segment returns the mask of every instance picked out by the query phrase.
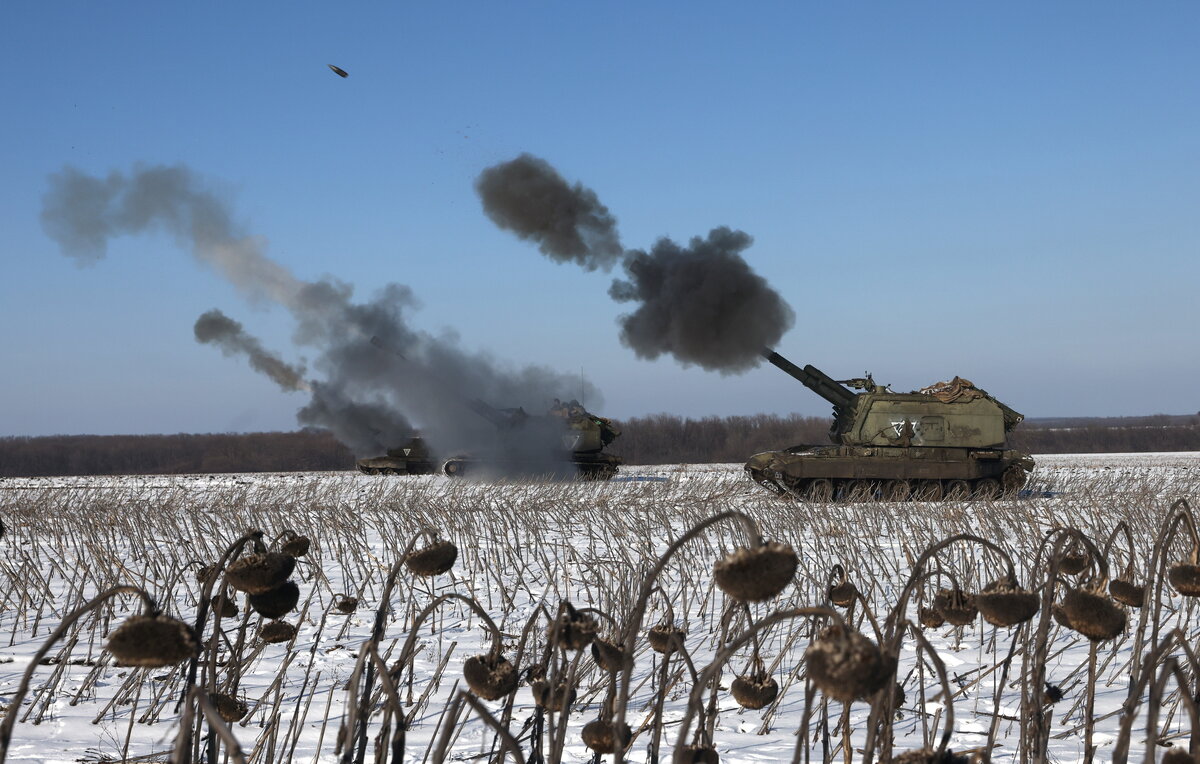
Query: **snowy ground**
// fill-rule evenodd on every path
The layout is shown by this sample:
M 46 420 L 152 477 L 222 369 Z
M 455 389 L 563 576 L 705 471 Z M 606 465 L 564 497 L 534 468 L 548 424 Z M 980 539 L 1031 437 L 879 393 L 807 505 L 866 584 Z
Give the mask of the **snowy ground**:
M 751 607 L 756 620 L 778 609 L 824 604 L 830 567 L 841 563 L 882 622 L 924 548 L 954 533 L 974 532 L 1011 553 L 1021 585 L 1035 589 L 1031 568 L 1046 530 L 1075 525 L 1102 547 L 1116 523 L 1124 519 L 1133 529 L 1136 583 L 1144 583 L 1151 547 L 1172 500 L 1200 498 L 1200 454 L 1041 456 L 1032 484 L 1055 497 L 984 503 L 810 505 L 775 498 L 745 479 L 739 465 L 678 465 L 626 469 L 610 484 L 463 483 L 436 476 L 409 478 L 338 473 L 0 480 L 0 516 L 9 532 L 0 542 L 0 709 L 7 708 L 34 652 L 67 613 L 98 592 L 119 583 L 141 584 L 173 614 L 193 621 L 200 588 L 193 573 L 248 528 L 261 528 L 270 539 L 286 528 L 312 538 L 313 549 L 292 575 L 301 588 L 300 609 L 283 619 L 300 628 L 292 644 L 258 646 L 256 616 L 222 621 L 231 645 L 245 625 L 242 670 L 219 664 L 220 688 L 245 699 L 252 711 L 232 728 L 247 756 L 259 761 L 335 761 L 334 741 L 348 701 L 344 687 L 371 627 L 387 572 L 420 527 L 434 527 L 461 550 L 452 572 L 430 580 L 400 576 L 381 649 L 396 658 L 415 614 L 441 593 L 472 596 L 501 629 L 505 655 L 515 660 L 519 639 L 540 605 L 554 613 L 560 601 L 598 608 L 623 625 L 646 570 L 674 539 L 701 520 L 734 508 L 755 518 L 767 539 L 789 542 L 802 558 L 795 580 L 778 599 Z M 164 758 L 178 730 L 180 671 L 119 668 L 102 649 L 105 635 L 137 608 L 126 596 L 83 620 L 54 646 L 20 707 L 8 761 L 85 761 Z M 853 750 L 864 744 L 868 704 L 852 703 L 841 728 L 842 704 L 815 698 L 811 721 L 797 738 L 805 709 L 804 651 L 821 623 L 801 618 L 766 630 L 761 655 L 782 689 L 779 701 L 760 711 L 741 710 L 724 689 L 749 662 L 749 649 L 735 656 L 722 675 L 712 736 L 724 762 L 788 761 L 801 738 L 809 741 L 811 759 L 845 760 L 837 749 L 847 728 Z M 955 724 L 950 748 L 963 753 L 982 748 L 994 717 L 998 667 L 1016 640 L 1015 656 L 999 702 L 997 761 L 1012 760 L 1020 740 L 1019 713 L 1027 630 L 994 628 L 977 619 L 972 626 L 925 630 L 949 674 Z M 698 671 L 708 664 L 722 639 L 747 627 L 738 609 L 721 625 L 731 601 L 710 582 L 713 563 L 747 539 L 741 526 L 723 521 L 683 547 L 663 571 L 642 627 L 662 623 L 669 603 Z M 466 658 L 485 652 L 490 641 L 480 619 L 458 601 L 449 601 L 421 626 L 412 679 L 400 691 L 411 717 L 406 761 L 428 760 Z M 1052 623 L 1045 675 L 1066 694 L 1052 709 L 1049 750 L 1054 761 L 1083 761 L 1090 643 Z M 907 639 L 898 675 L 906 693 L 895 727 L 897 752 L 924 746 L 945 726 L 947 706 L 936 675 Z M 1127 690 L 1141 611 L 1132 610 L 1125 636 L 1097 645 L 1094 713 L 1097 760 L 1109 760 Z M 628 721 L 639 733 L 628 758 L 646 761 L 661 658 L 640 641 Z M 586 654 L 579 662 L 579 694 L 571 713 L 563 761 L 589 761 L 578 731 L 599 714 L 608 681 Z M 998 558 L 958 544 L 937 557 L 938 567 L 975 591 L 1001 574 Z M 673 748 L 692 683 L 680 660 L 668 666 L 662 729 L 664 760 Z M 450 744 L 451 758 L 470 760 L 492 748 L 492 737 L 474 715 L 464 714 Z M 1182 628 L 1193 643 L 1200 627 L 1193 603 L 1165 589 L 1159 629 Z M 1159 720 L 1159 740 L 1187 741 L 1187 716 L 1171 684 Z M 530 691 L 524 682 L 514 698 L 510 728 L 528 752 L 525 722 L 534 714 Z M 519 669 L 542 657 L 546 621 L 534 618 Z M 331 608 L 337 594 L 356 595 L 362 605 L 349 617 Z M 1125 569 L 1130 551 L 1122 536 L 1109 560 L 1115 574 Z M 1133 733 L 1132 755 L 1142 758 L 1146 736 L 1141 716 Z M 851 620 L 874 640 L 873 628 L 857 609 Z M 506 712 L 503 700 L 484 704 L 499 718 Z M 1172 547 L 1172 564 L 1187 551 L 1181 543 Z M 924 587 L 926 605 L 937 585 Z

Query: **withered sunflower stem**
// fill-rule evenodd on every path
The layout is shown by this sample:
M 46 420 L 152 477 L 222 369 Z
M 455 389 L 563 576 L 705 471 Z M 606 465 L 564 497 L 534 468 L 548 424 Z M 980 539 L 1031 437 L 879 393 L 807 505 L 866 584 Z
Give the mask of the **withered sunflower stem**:
M 862 612 L 872 626 L 876 639 L 877 644 L 884 645 L 884 637 L 878 622 L 870 608 L 869 602 L 865 598 L 859 590 L 855 587 L 854 594 L 855 598 L 862 607 Z
M 459 600 L 471 607 L 483 620 L 492 637 L 491 655 L 496 656 L 500 655 L 502 640 L 501 633 L 489 616 L 475 600 L 460 594 L 448 593 L 437 597 L 414 619 L 398 659 L 389 672 L 389 680 L 397 683 L 405 667 L 411 659 L 420 627 L 426 618 L 431 614 L 443 603 L 449 600 Z M 343 755 L 343 762 L 352 749 L 357 755 L 365 756 L 371 685 L 367 684 L 360 697 L 360 707 L 357 720 L 358 738 L 358 745 L 353 748 L 348 747 Z M 365 676 L 369 682 L 373 677 L 376 661 L 372 660 L 366 667 Z M 400 729 L 407 725 L 402 715 L 397 714 L 396 724 Z M 372 645 L 378 644 L 374 637 L 367 641 Z M 395 734 L 403 734 L 404 730 L 397 729 Z
M 426 618 L 430 616 L 443 603 L 452 600 L 460 601 L 468 605 L 483 621 L 491 637 L 492 645 L 488 655 L 497 656 L 501 655 L 502 641 L 502 634 L 488 614 L 473 598 L 455 593 L 447 593 L 437 597 L 417 615 L 412 624 L 398 659 L 393 665 L 391 672 L 395 678 L 411 660 L 420 627 Z
M 924 636 L 922 630 L 906 619 L 905 624 L 916 639 L 920 648 L 930 660 L 937 672 L 942 689 L 942 696 L 945 701 L 946 714 L 945 728 L 942 733 L 940 741 L 932 760 L 937 761 L 942 761 L 954 730 L 954 710 L 953 697 L 944 663 L 936 651 Z M 891 713 L 894 697 L 894 682 L 883 688 L 882 692 L 887 713 Z
M 1113 748 L 1112 756 L 1114 764 L 1126 764 L 1133 722 L 1135 721 L 1141 695 L 1154 673 L 1154 667 L 1164 660 L 1163 656 L 1170 650 L 1173 644 L 1181 648 L 1188 661 L 1193 677 L 1200 677 L 1200 663 L 1196 654 L 1190 646 L 1188 636 L 1176 626 L 1147 655 L 1138 674 L 1139 679 L 1131 684 L 1130 691 L 1122 706 L 1119 733 Z M 1198 725 L 1195 715 L 1196 706 L 1193 700 L 1195 690 L 1189 687 L 1187 682 L 1181 678 L 1179 697 L 1185 700 L 1187 710 L 1192 719 L 1192 733 L 1190 743 L 1190 751 L 1194 756 L 1200 748 L 1200 740 L 1195 733 Z M 1166 660 L 1178 662 L 1173 657 Z
M 1114 546 L 1115 540 L 1119 533 L 1123 533 L 1126 541 L 1129 552 L 1128 562 L 1123 570 L 1122 574 L 1128 580 L 1132 581 L 1135 564 L 1135 549 L 1131 531 L 1127 523 L 1123 520 L 1119 521 L 1110 534 L 1103 548 L 1103 556 L 1106 560 L 1110 555 Z
M 145 613 L 151 615 L 157 614 L 158 606 L 152 597 L 142 588 L 131 585 L 118 585 L 102 592 L 80 607 L 65 616 L 62 622 L 44 641 L 30 661 L 19 685 L 9 700 L 8 708 L 0 725 L 0 764 L 5 761 L 12 733 L 21 704 L 28 690 L 34 672 L 50 649 L 80 618 L 101 604 L 119 594 L 128 593 L 136 594 L 142 599 Z
M 689 696 L 684 717 L 681 722 L 673 757 L 675 764 L 691 764 L 685 760 L 688 737 L 692 721 L 696 713 L 704 688 L 718 677 L 722 667 L 741 647 L 752 640 L 755 634 L 779 622 L 805 617 L 824 617 L 830 619 L 845 632 L 847 625 L 841 615 L 832 609 L 825 607 L 804 607 L 774 612 L 751 626 L 731 640 L 726 646 L 717 653 L 710 664 L 704 668 L 695 682 Z M 808 732 L 802 728 L 801 738 Z
M 202 639 L 210 605 L 210 600 L 214 586 L 232 555 L 241 550 L 245 543 L 253 541 L 258 546 L 262 546 L 261 539 L 264 533 L 260 530 L 252 530 L 243 535 L 227 547 L 212 568 L 204 582 L 199 600 L 194 630 L 197 639 Z M 186 701 L 189 688 L 195 683 L 199 659 L 199 653 L 189 661 L 187 679 L 175 708 L 176 714 Z
M 1131 662 L 1132 669 L 1129 684 L 1131 691 L 1139 684 L 1139 659 L 1145 646 L 1158 644 L 1163 583 L 1166 578 L 1167 554 L 1179 525 L 1183 523 L 1187 525 L 1195 546 L 1196 523 L 1187 500 L 1182 498 L 1173 502 L 1153 546 L 1147 569 L 1147 599 L 1140 610 L 1137 628 L 1135 632 Z M 1149 639 L 1145 638 L 1147 624 L 1150 625 L 1151 633 Z
M 531 614 L 522 630 L 519 640 L 514 652 L 513 664 L 514 668 L 522 665 L 529 636 L 532 632 L 534 625 L 539 617 L 543 616 L 549 621 L 553 621 L 543 604 L 539 603 Z M 504 705 L 500 720 L 500 724 L 507 729 L 511 721 L 517 693 L 513 692 L 508 694 L 504 701 Z M 493 744 L 491 756 L 495 755 L 495 745 L 499 743 L 498 737 Z M 603 616 L 611 621 L 608 615 Z
M 368 709 L 374 685 L 374 662 L 366 662 L 365 669 L 364 688 L 360 703 L 362 707 L 354 733 L 354 741 L 348 741 L 341 760 L 342 764 L 364 764 L 367 743 Z M 370 640 L 377 644 L 383 636 L 392 591 L 403 568 L 404 561 L 426 529 L 422 529 L 411 539 L 403 552 L 389 570 L 381 596 L 372 628 Z
M 1050 719 L 1042 702 L 1042 690 L 1044 686 L 1052 608 L 1056 586 L 1060 582 L 1059 565 L 1066 546 L 1073 542 L 1082 543 L 1100 569 L 1102 581 L 1106 583 L 1108 578 L 1107 564 L 1091 540 L 1076 528 L 1051 529 L 1046 535 L 1036 558 L 1040 569 L 1043 549 L 1049 544 L 1051 551 L 1047 566 L 1039 618 L 1032 649 L 1025 652 L 1022 662 L 1022 677 L 1029 680 L 1022 682 L 1021 727 L 1021 761 L 1045 759 L 1045 746 L 1049 740 Z M 1028 669 L 1032 663 L 1032 676 Z
M 546 717 L 552 742 L 549 754 L 549 764 L 559 764 L 565 751 L 566 737 L 568 729 L 568 722 L 572 704 L 568 693 L 563 699 L 562 708 L 556 721 L 554 708 L 548 708 Z M 579 649 L 573 657 L 567 669 L 567 674 L 565 682 L 568 688 L 574 687 L 577 678 L 578 668 L 585 652 Z M 557 673 L 553 677 L 547 676 L 552 693 L 557 685 L 558 679 Z M 560 657 L 565 658 L 565 653 L 560 649 Z
M 509 754 L 519 764 L 527 764 L 518 743 L 509 730 L 499 723 L 491 714 L 484 705 L 465 691 L 460 691 L 451 702 L 455 707 L 453 717 L 447 721 L 445 729 L 432 758 L 433 764 L 442 764 L 445 760 L 450 734 L 457 723 L 457 719 L 463 704 L 469 705 L 487 727 L 491 727 L 496 734 L 505 753 Z M 497 764 L 503 764 L 501 759 Z
M 1000 706 L 1004 689 L 1007 684 L 1008 676 L 1017 645 L 1027 640 L 1027 632 L 1029 628 L 1028 622 L 1020 624 L 1010 637 L 1010 644 L 1008 654 L 1004 660 L 999 682 L 996 686 L 994 693 L 991 724 L 987 741 L 984 750 L 993 750 L 1001 719 Z
M 927 576 L 926 565 L 939 552 L 953 544 L 966 541 L 978 544 L 994 552 L 1003 562 L 1006 568 L 1005 574 L 1009 580 L 1016 582 L 1015 566 L 1006 551 L 996 544 L 973 534 L 962 533 L 950 536 L 926 548 L 914 563 L 909 579 L 902 588 L 898 601 L 887 617 L 883 631 L 884 638 L 879 646 L 894 657 L 899 651 L 900 624 L 906 620 L 908 603 L 913 591 Z M 881 756 L 884 761 L 890 759 L 893 718 L 890 714 L 883 714 L 873 707 L 869 715 L 863 764 L 872 764 L 876 746 L 881 747 Z M 895 679 L 895 669 L 885 685 L 889 686 Z
M 735 510 L 729 510 L 700 521 L 669 546 L 645 577 L 625 631 L 623 641 L 624 665 L 620 674 L 615 701 L 614 718 L 615 729 L 623 729 L 625 722 L 633 665 L 633 650 L 635 641 L 641 627 L 650 594 L 659 575 L 676 552 L 688 542 L 716 523 L 729 519 L 738 521 L 751 537 L 753 547 L 763 546 L 763 540 L 757 524 L 749 516 Z M 626 745 L 616 746 L 613 754 L 613 764 L 623 764 Z
M 381 686 L 388 701 L 385 711 L 385 719 L 387 714 L 394 714 L 396 721 L 396 726 L 392 733 L 391 746 L 392 764 L 402 764 L 406 742 L 406 732 L 407 726 L 403 717 L 403 709 L 396 686 L 389 675 L 386 666 L 378 652 L 376 643 L 368 640 L 365 645 L 371 664 L 375 666 Z
M 219 737 L 225 744 L 226 756 L 237 764 L 246 764 L 246 759 L 239 743 L 224 720 L 209 699 L 207 693 L 199 687 L 193 687 L 192 692 L 195 702 L 201 710 L 203 715 L 207 720 L 214 737 Z
M 973 534 L 964 533 L 951 536 L 926 548 L 914 564 L 909 579 L 903 587 L 898 601 L 886 620 L 884 632 L 888 640 L 892 639 L 897 630 L 897 626 L 906 616 L 908 601 L 915 586 L 925 576 L 925 565 L 940 551 L 955 543 L 962 541 L 974 542 L 996 553 L 1005 564 L 1007 577 L 1014 581 L 1016 580 L 1015 567 L 1010 557 L 1005 550 L 996 544 Z
M 433 764 L 440 764 L 445 761 L 446 753 L 455 729 L 457 728 L 466 693 L 459 691 L 447 704 L 446 709 L 443 713 L 442 729 L 432 756 Z
M 1095 722 L 1094 709 L 1095 703 L 1097 642 L 1089 640 L 1088 669 L 1084 714 L 1085 722 L 1084 747 L 1084 764 L 1092 764 L 1096 748 L 1093 742 Z

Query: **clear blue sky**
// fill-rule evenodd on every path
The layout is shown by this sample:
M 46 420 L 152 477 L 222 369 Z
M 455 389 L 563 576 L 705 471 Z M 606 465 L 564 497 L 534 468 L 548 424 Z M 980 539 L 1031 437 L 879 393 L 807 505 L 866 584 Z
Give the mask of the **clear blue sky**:
M 284 394 L 246 365 L 192 339 L 199 314 L 218 307 L 291 361 L 299 358 L 285 311 L 251 303 L 164 235 L 117 238 L 104 261 L 82 268 L 61 254 L 38 222 L 48 175 L 67 165 L 98 175 L 144 163 L 185 164 L 227 194 L 244 229 L 269 239 L 269 255 L 306 280 L 329 274 L 354 284 L 363 296 L 390 280 L 409 285 L 423 304 L 413 323 L 433 333 L 452 328 L 465 349 L 488 348 L 497 358 L 582 373 L 603 391 L 605 415 L 827 413 L 827 404 L 770 366 L 728 378 L 667 360 L 639 361 L 618 341 L 618 306 L 605 294 L 612 276 L 553 263 L 485 218 L 471 183 L 482 168 L 530 151 L 591 188 L 617 217 L 625 246 L 644 248 L 663 235 L 682 240 L 725 224 L 755 236 L 746 258 L 791 303 L 799 319 L 777 349 L 842 379 L 867 371 L 903 391 L 961 374 L 1029 416 L 1189 413 L 1200 409 L 1200 4 L 1184 3 L 899 3 L 16 3 L 0 3 L 0 358 L 0 435 L 292 429 L 304 394 Z M 345 81 L 330 73 L 329 62 L 351 73 Z

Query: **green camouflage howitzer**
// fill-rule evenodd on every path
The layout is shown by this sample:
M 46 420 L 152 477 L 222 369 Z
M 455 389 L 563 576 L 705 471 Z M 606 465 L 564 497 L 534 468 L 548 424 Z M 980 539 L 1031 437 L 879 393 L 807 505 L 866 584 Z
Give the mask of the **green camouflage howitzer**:
M 530 415 L 522 409 L 497 409 L 479 399 L 468 402 L 469 407 L 496 427 L 500 445 L 489 456 L 459 454 L 446 459 L 442 468 L 447 475 L 458 476 L 481 469 L 520 474 L 553 474 L 561 477 L 574 475 L 587 480 L 608 480 L 617 473 L 621 461 L 619 457 L 604 452 L 604 448 L 620 435 L 620 430 L 609 420 L 586 411 L 577 401 L 562 403 L 556 400 L 546 415 Z
M 830 432 L 831 445 L 802 445 L 753 455 L 744 467 L 751 478 L 773 492 L 813 501 L 882 499 L 887 501 L 959 499 L 988 499 L 1015 495 L 1024 485 L 1034 463 L 1030 455 L 1006 448 L 1006 436 L 1024 417 L 966 380 L 958 378 L 909 393 L 896 393 L 875 383 L 870 376 L 838 382 L 813 366 L 798 367 L 777 353 L 764 349 L 763 357 L 832 404 L 834 419 Z
M 357 468 L 365 474 L 410 474 L 414 475 L 431 474 L 437 470 L 437 463 L 433 460 L 423 439 L 417 435 L 403 445 L 388 449 L 385 456 L 366 458 L 357 460 Z

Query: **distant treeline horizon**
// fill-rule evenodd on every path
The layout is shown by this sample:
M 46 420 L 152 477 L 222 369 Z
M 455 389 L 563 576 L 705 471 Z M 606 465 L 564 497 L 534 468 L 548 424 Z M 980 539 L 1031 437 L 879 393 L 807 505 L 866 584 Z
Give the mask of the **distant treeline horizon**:
M 354 470 L 356 457 L 326 431 L 310 430 L 286 432 L 152 435 L 69 435 L 0 437 L 0 477 L 15 477 L 317 471 Z M 616 421 L 623 434 L 608 449 L 631 465 L 742 462 L 755 453 L 799 444 L 827 444 L 831 418 L 791 414 L 685 418 L 667 413 Z M 1200 415 L 1159 415 L 1136 417 L 1105 417 L 1049 418 L 1026 420 L 1010 435 L 1009 446 L 1032 454 L 1200 451 Z

